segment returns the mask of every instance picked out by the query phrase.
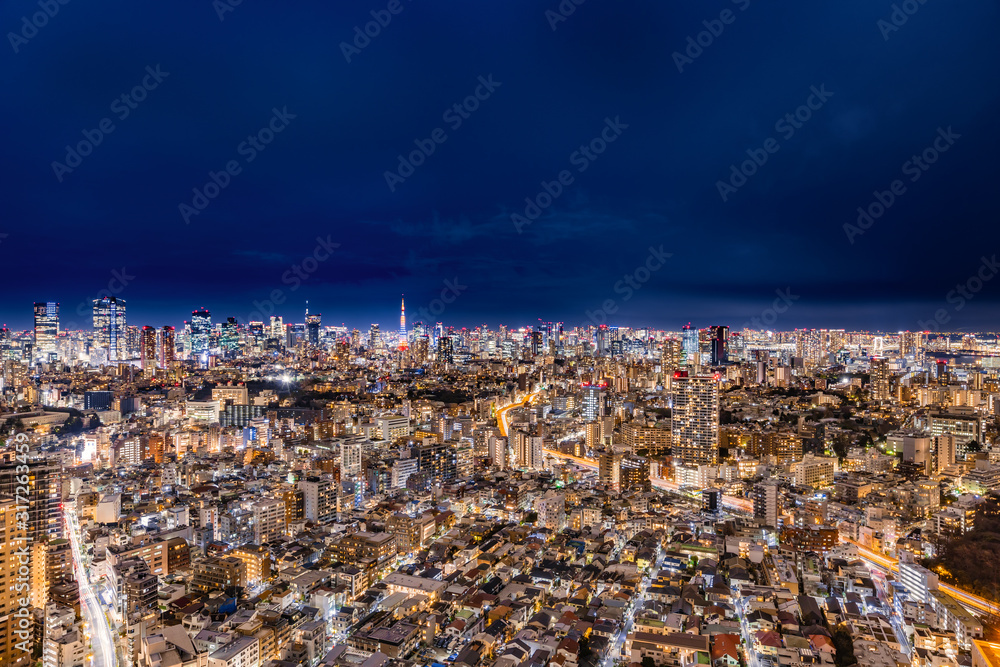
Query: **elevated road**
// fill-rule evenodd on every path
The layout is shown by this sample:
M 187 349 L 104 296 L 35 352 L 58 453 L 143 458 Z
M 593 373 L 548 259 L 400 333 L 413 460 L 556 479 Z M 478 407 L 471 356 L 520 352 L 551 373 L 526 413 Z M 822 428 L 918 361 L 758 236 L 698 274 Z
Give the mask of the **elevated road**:
M 991 601 L 946 583 L 940 582 L 938 588 L 953 597 L 970 610 L 981 614 L 992 615 L 1000 615 L 1000 604 Z M 872 551 L 849 539 L 843 540 L 857 547 L 860 557 L 865 560 L 889 572 L 898 573 L 898 560 Z

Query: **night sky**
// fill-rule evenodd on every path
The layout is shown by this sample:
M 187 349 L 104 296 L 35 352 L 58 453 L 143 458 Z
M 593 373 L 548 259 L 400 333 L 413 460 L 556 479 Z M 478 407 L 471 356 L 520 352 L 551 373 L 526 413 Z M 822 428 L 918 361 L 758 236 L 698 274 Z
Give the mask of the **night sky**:
M 0 318 L 16 329 L 30 326 L 32 301 L 60 301 L 63 326 L 90 326 L 87 300 L 109 292 L 127 300 L 130 325 L 178 325 L 199 307 L 244 321 L 267 314 L 274 293 L 285 321 L 301 321 L 306 302 L 330 324 L 397 326 L 399 295 L 405 291 L 411 323 L 421 307 L 449 325 L 529 325 L 541 318 L 575 324 L 602 320 L 605 301 L 613 301 L 609 324 L 673 327 L 748 323 L 790 290 L 790 306 L 768 322 L 773 328 L 820 327 L 915 329 L 943 310 L 950 330 L 1000 329 L 1000 282 L 982 262 L 999 254 L 999 0 L 912 0 L 902 3 L 858 0 L 818 3 L 723 0 L 693 3 L 590 0 L 346 1 L 188 0 L 162 3 L 7 0 L 0 10 L 4 91 L 0 264 L 4 271 Z M 857 227 L 858 207 L 879 211 L 875 191 L 889 205 L 880 217 Z M 948 294 L 961 284 L 970 298 Z

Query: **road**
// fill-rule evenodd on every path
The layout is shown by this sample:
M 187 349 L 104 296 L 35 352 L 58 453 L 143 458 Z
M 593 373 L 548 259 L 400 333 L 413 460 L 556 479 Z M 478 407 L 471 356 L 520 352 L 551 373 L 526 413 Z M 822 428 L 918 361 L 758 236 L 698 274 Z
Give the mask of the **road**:
M 508 432 L 507 413 L 509 411 L 526 405 L 537 396 L 540 392 L 533 392 L 525 397 L 522 401 L 512 403 L 496 411 L 496 416 L 499 428 L 503 437 L 507 437 Z
M 602 661 L 602 667 L 612 664 L 615 659 L 621 657 L 622 647 L 632 629 L 634 622 L 634 618 L 636 611 L 642 607 L 646 598 L 646 592 L 651 580 L 649 576 L 645 574 L 640 583 L 640 591 L 638 596 L 634 601 L 627 618 L 621 629 L 612 644 L 604 661 Z M 651 568 L 652 573 L 658 573 L 661 567 L 665 552 L 660 548 L 656 562 Z
M 892 601 L 888 591 L 888 584 L 883 573 L 880 569 L 873 569 L 872 572 L 877 575 L 872 577 L 876 587 L 876 594 L 886 608 L 889 619 L 897 639 L 902 651 L 912 660 L 913 657 L 910 642 L 901 622 L 900 616 L 893 607 Z
M 64 515 L 72 550 L 76 575 L 82 604 L 81 610 L 89 629 L 93 651 L 93 659 L 90 667 L 117 667 L 118 662 L 114 644 L 114 636 L 108 623 L 107 617 L 87 574 L 80 547 L 80 535 L 74 511 L 66 508 Z
M 982 614 L 1000 614 L 1000 605 L 940 581 L 938 588 L 953 597 L 966 607 Z M 845 541 L 857 547 L 860 557 L 865 560 L 891 572 L 898 572 L 898 560 L 872 551 L 847 538 Z

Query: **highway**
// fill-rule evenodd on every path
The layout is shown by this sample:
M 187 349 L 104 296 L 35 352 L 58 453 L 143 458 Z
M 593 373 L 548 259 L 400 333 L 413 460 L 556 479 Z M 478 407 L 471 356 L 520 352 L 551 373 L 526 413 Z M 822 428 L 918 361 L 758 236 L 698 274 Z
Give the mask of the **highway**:
M 80 535 L 74 512 L 66 508 L 64 516 L 73 554 L 74 564 L 82 604 L 81 610 L 89 629 L 93 651 L 91 667 L 117 667 L 118 662 L 114 644 L 114 637 L 103 608 L 90 582 L 83 560 L 80 545 Z
M 499 428 L 503 437 L 507 437 L 508 433 L 507 412 L 513 409 L 521 407 L 530 403 L 540 392 L 536 391 L 526 396 L 522 401 L 512 403 L 496 411 L 496 416 Z
M 939 589 L 950 595 L 972 611 L 984 614 L 1000 614 L 1000 605 L 940 581 Z M 845 539 L 845 541 L 857 547 L 860 557 L 865 560 L 891 572 L 898 573 L 898 560 L 872 551 L 849 539 Z

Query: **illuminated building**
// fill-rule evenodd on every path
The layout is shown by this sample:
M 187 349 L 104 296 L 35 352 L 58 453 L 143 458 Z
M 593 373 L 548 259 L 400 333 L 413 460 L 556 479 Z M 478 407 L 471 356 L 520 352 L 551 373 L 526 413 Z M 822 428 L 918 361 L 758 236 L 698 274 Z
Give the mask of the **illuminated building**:
M 621 488 L 625 490 L 632 490 L 647 491 L 651 490 L 651 482 L 650 477 L 649 462 L 647 458 L 629 455 L 621 459 L 619 468 L 619 472 Z
M 888 360 L 884 358 L 871 358 L 870 363 L 871 387 L 872 399 L 878 401 L 887 401 L 890 397 L 890 384 L 891 374 L 889 369 Z
M 604 391 L 607 385 L 601 384 L 597 385 L 591 384 L 583 386 L 582 409 L 582 415 L 585 421 L 594 421 L 609 414 L 608 403 L 609 398 Z
M 671 372 L 681 367 L 684 355 L 683 348 L 681 340 L 674 338 L 667 338 L 663 343 L 661 358 L 661 364 L 664 372 Z
M 405 305 L 405 301 L 401 296 L 401 313 L 400 318 L 399 341 L 399 348 L 402 352 L 408 349 L 407 333 L 406 328 Z
M 22 608 L 18 598 L 27 597 L 27 593 L 20 593 L 14 589 L 19 567 L 23 564 L 18 557 L 19 550 L 30 547 L 24 523 L 16 520 L 18 508 L 14 499 L 0 500 L 0 572 L 7 583 L 0 589 L 0 637 L 4 638 L 0 643 L 0 664 L 21 667 L 32 664 L 31 652 L 17 647 L 17 643 L 24 640 L 14 633 L 19 628 L 16 613 Z M 21 645 L 32 646 L 34 642 L 30 640 Z M 30 607 L 24 607 L 25 611 L 30 611 Z
M 56 343 L 59 332 L 59 304 L 55 302 L 35 302 L 34 307 L 34 354 L 36 358 L 44 362 L 50 361 L 50 355 L 56 354 Z
M 699 332 L 689 324 L 682 327 L 682 335 L 683 361 L 684 365 L 695 366 L 700 365 L 699 338 Z
M 211 313 L 207 310 L 203 309 L 192 312 L 191 329 L 191 355 L 194 357 L 200 357 L 208 354 L 210 345 L 210 336 L 212 328 L 211 321 Z
M 671 390 L 672 410 L 671 428 L 673 456 L 682 463 L 698 465 L 702 464 L 715 465 L 718 459 L 719 435 L 719 380 L 717 376 L 689 376 L 685 373 L 675 373 Z
M 315 347 L 319 347 L 319 343 L 322 315 L 318 314 L 309 315 L 307 306 L 305 318 L 306 334 L 306 340 L 309 345 Z
M 622 487 L 621 478 L 621 470 L 622 454 L 608 451 L 601 454 L 598 469 L 600 482 L 607 485 L 616 491 L 620 491 Z
M 454 350 L 453 345 L 453 339 L 448 336 L 442 336 L 438 338 L 437 353 L 437 361 L 443 363 L 449 364 L 453 363 L 453 354 Z
M 234 357 L 238 351 L 239 345 L 239 339 L 238 324 L 236 318 L 228 316 L 227 321 L 221 324 L 220 346 L 225 356 L 230 357 Z
M 170 369 L 175 359 L 175 328 L 172 326 L 165 326 L 161 328 L 159 361 L 161 369 Z
M 126 304 L 124 300 L 113 297 L 105 297 L 93 300 L 93 326 L 95 333 L 95 340 L 98 346 L 106 351 L 108 361 L 118 361 L 127 359 Z
M 150 373 L 156 368 L 156 328 L 149 326 L 143 326 L 141 330 L 140 341 L 140 351 L 141 367 L 145 372 Z
M 369 335 L 369 347 L 373 350 L 379 350 L 382 346 L 382 342 L 379 324 L 373 323 L 370 328 Z

